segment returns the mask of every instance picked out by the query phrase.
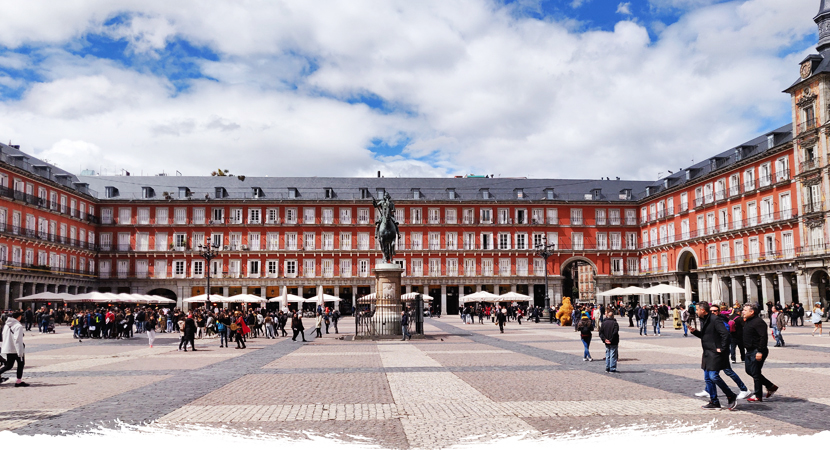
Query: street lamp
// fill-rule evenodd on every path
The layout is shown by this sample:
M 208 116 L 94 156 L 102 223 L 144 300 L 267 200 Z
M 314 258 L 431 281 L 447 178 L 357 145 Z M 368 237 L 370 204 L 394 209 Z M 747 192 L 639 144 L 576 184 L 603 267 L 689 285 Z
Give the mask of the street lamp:
M 211 237 L 207 237 L 206 241 L 206 245 L 200 243 L 198 246 L 198 254 L 206 260 L 206 277 L 207 281 L 206 300 L 205 306 L 207 311 L 210 309 L 210 274 L 211 272 L 210 261 L 218 256 L 218 250 L 220 246 L 220 242 L 211 243 Z
M 550 304 L 548 277 L 548 258 L 553 255 L 553 253 L 556 249 L 556 245 L 547 243 L 546 236 L 543 236 L 543 243 L 536 245 L 536 255 L 544 259 L 545 290 L 545 308 L 543 314 L 552 314 Z

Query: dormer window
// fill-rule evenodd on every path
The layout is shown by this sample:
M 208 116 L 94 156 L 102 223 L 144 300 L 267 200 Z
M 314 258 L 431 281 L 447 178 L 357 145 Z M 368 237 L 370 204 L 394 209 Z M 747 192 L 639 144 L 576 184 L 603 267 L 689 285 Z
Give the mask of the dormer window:
M 523 189 L 519 188 L 515 190 L 517 200 L 518 199 L 522 199 L 524 198 L 524 194 Z
M 216 187 L 215 190 L 215 198 L 220 199 L 226 198 L 227 196 L 227 192 L 225 188 L 223 187 Z
M 151 187 L 142 187 L 142 198 L 145 199 L 150 199 L 155 197 L 155 193 L 153 188 Z
M 288 198 L 290 199 L 294 199 L 299 197 L 299 193 L 297 188 L 290 187 L 292 188 L 288 188 Z
M 482 189 L 481 191 L 482 199 L 491 199 L 489 189 Z
M 546 199 L 549 200 L 554 200 L 555 198 L 555 193 L 554 189 L 550 188 L 545 190 Z
M 647 186 L 645 190 L 645 196 L 647 197 L 651 195 L 651 187 Z
M 370 199 L 371 197 L 370 192 L 368 188 L 360 188 L 360 191 L 361 199 Z
M 417 199 L 415 200 L 421 199 L 421 193 L 419 189 L 412 189 L 413 199 Z
M 108 186 L 106 187 L 105 188 L 105 194 L 106 198 L 116 198 L 119 196 L 119 192 L 117 188 L 112 186 Z
M 191 196 L 191 192 L 189 188 L 187 187 L 179 187 L 178 190 L 178 197 L 182 199 L 188 198 Z
M 624 189 L 620 191 L 619 199 L 624 200 L 629 200 L 631 199 L 632 191 L 631 189 Z
M 591 192 L 591 196 L 593 200 L 600 200 L 601 198 L 601 189 L 592 189 Z
M 767 136 L 767 141 L 768 149 L 770 149 L 774 147 L 775 145 L 775 138 L 774 134 L 771 134 Z
M 378 199 L 383 198 L 383 197 L 385 193 L 385 189 L 381 188 L 377 188 L 376 191 L 376 196 Z
M 456 199 L 456 193 L 455 189 L 450 188 L 449 190 L 448 188 L 448 198 L 452 200 Z
M 333 188 L 325 188 L 324 191 L 324 195 L 325 199 L 334 199 L 335 197 L 335 193 Z
M 257 199 L 262 198 L 264 197 L 264 193 L 262 189 L 258 187 L 253 187 L 252 190 L 252 198 Z

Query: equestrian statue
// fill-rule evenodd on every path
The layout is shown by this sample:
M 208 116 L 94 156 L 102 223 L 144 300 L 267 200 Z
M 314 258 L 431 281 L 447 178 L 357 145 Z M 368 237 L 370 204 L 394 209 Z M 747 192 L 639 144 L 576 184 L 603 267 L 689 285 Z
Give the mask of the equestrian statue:
M 395 219 L 395 206 L 388 192 L 384 192 L 383 198 L 379 200 L 373 199 L 373 206 L 379 211 L 379 218 L 375 223 L 376 228 L 375 237 L 379 244 L 383 254 L 385 262 L 392 263 L 392 260 L 396 253 L 396 245 L 399 234 L 399 229 L 397 221 Z

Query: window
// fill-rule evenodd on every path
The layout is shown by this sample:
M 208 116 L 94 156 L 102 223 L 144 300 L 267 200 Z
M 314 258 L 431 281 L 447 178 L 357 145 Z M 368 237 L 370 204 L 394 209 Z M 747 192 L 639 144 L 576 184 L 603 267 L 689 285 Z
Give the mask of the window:
M 613 233 L 610 233 L 611 247 L 612 250 L 621 250 L 622 248 L 622 242 L 621 233 L 617 232 Z
M 428 211 L 428 216 L 429 214 L 428 220 L 430 224 L 440 224 L 440 209 L 436 208 L 430 208 Z
M 754 169 L 749 169 L 744 172 L 744 191 L 750 191 L 755 189 L 755 176 Z
M 186 234 L 182 233 L 173 233 L 174 251 L 184 251 L 187 245 L 187 241 Z
M 455 232 L 448 232 L 445 234 L 446 244 L 446 249 L 449 250 L 455 250 L 458 248 L 457 237 L 457 233 Z
M 154 263 L 154 278 L 167 278 L 167 260 L 155 260 Z
M 750 237 L 749 240 L 749 257 L 753 262 L 758 261 L 760 256 L 760 252 L 759 241 L 757 237 Z
M 441 250 L 440 233 L 438 232 L 430 232 L 428 237 L 429 241 L 429 250 Z
M 248 213 L 248 220 L 249 224 L 260 224 L 261 222 L 261 209 L 257 209 L 249 208 Z
M 667 225 L 667 238 L 669 243 L 674 243 L 675 241 L 675 226 L 674 222 L 672 222 Z
M 474 224 L 474 210 L 471 208 L 464 208 L 463 211 L 462 220 L 463 224 Z
M 628 258 L 626 262 L 627 268 L 626 266 L 627 274 L 630 275 L 638 275 L 639 273 L 638 262 L 637 258 Z
M 756 203 L 755 201 L 747 203 L 747 220 L 748 226 L 756 226 L 758 223 L 757 210 Z
M 203 208 L 194 208 L 193 211 L 193 223 L 196 224 L 200 225 L 205 224 L 205 209 Z
M 205 245 L 205 236 L 204 232 L 194 232 L 192 235 L 192 240 L 191 245 L 193 249 L 198 249 L 200 245 Z
M 498 241 L 497 245 L 499 250 L 508 250 L 511 248 L 510 245 L 510 234 L 508 233 L 499 233 L 498 236 Z
M 793 231 L 786 231 L 782 233 L 782 246 L 783 256 L 786 258 L 793 258 L 795 255 L 794 248 Z
M 630 233 L 626 233 L 626 248 L 630 250 L 636 250 L 637 248 L 637 233 L 633 232 L 628 232 Z
M 505 208 L 501 208 L 499 209 L 498 210 L 498 223 L 503 225 L 508 224 L 510 223 L 509 216 L 509 210 Z
M 224 222 L 224 208 L 212 208 L 211 224 L 223 224 Z
M 494 245 L 493 241 L 493 237 L 492 233 L 481 233 L 481 249 L 484 250 L 492 250 Z
M 412 232 L 410 235 L 410 250 L 423 250 L 423 232 Z
M 547 220 L 547 224 L 556 225 L 558 224 L 558 209 L 552 208 L 548 208 L 546 211 Z
M 229 249 L 236 251 L 241 250 L 242 242 L 242 233 L 229 233 Z
M 782 193 L 779 198 L 780 212 L 780 219 L 787 220 L 792 218 L 792 211 L 791 198 L 789 193 Z
M 305 259 L 303 262 L 303 277 L 308 278 L 312 278 L 316 276 L 316 264 L 315 260 L 311 259 Z
M 519 250 L 528 250 L 527 233 L 516 233 L 515 240 L 516 238 L 516 249 Z
M 323 208 L 322 211 L 322 223 L 328 225 L 330 225 L 334 223 L 334 212 L 332 208 Z
M 611 258 L 611 270 L 613 275 L 622 275 L 624 274 L 623 263 L 623 259 L 621 258 Z
M 582 225 L 582 209 L 572 209 L 570 210 L 571 216 L 571 225 Z
M 775 178 L 775 182 L 785 181 L 789 179 L 789 161 L 788 157 L 783 157 L 776 160 L 775 165 L 775 169 L 776 173 Z
M 476 241 L 475 236 L 475 234 L 470 232 L 465 232 L 463 238 L 464 251 L 465 250 L 474 250 L 475 248 Z
M 736 262 L 745 262 L 744 257 L 744 250 L 743 239 L 739 239 L 734 241 L 733 246 L 734 244 L 734 257 Z
M 156 224 L 160 224 L 165 225 L 169 224 L 169 219 L 168 215 L 169 211 L 168 208 L 156 208 Z
M 457 222 L 457 209 L 453 208 L 449 208 L 445 209 L 445 220 L 446 224 L 456 224 Z
M 713 186 L 711 183 L 707 183 L 709 184 L 704 185 L 704 193 L 705 203 L 710 203 L 714 200 L 713 193 Z
M 422 209 L 420 208 L 411 208 L 410 213 L 410 217 L 412 225 L 413 224 L 421 224 L 422 222 Z
M 100 236 L 100 247 L 102 251 L 109 251 L 111 250 L 112 240 L 112 234 L 110 233 L 101 233 Z
M 303 250 L 316 250 L 316 244 L 315 233 L 311 232 L 307 232 L 303 234 Z
M 743 227 L 742 220 L 742 211 L 740 205 L 736 205 L 732 207 L 732 225 L 730 228 L 734 230 Z
M 358 260 L 358 276 L 364 278 L 369 276 L 370 268 L 370 263 L 368 259 L 360 259 L 362 260 Z
M 605 233 L 597 233 L 596 236 L 597 250 L 608 250 L 607 234 Z
M 411 276 L 418 277 L 422 277 L 423 275 L 423 261 L 420 259 L 412 259 L 410 265 L 411 263 Z
M 510 276 L 511 274 L 511 260 L 507 258 L 501 258 L 499 261 L 499 271 L 498 275 L 501 276 Z
M 604 209 L 596 209 L 595 211 L 596 225 L 606 225 L 606 210 Z
M 352 259 L 341 259 L 339 266 L 339 277 L 353 277 L 352 270 Z
M 341 232 L 339 238 L 340 250 L 346 250 L 348 251 L 352 249 L 352 236 L 351 232 Z
M 728 231 L 729 227 L 729 215 L 727 209 L 721 209 L 718 213 L 719 230 L 722 232 Z
M 572 250 L 583 250 L 583 237 L 582 233 L 578 233 L 574 232 L 571 236 L 572 244 Z
M 276 278 L 278 275 L 278 261 L 274 260 L 270 260 L 266 262 L 266 272 L 267 270 L 266 276 L 270 278 Z
M 286 238 L 286 249 L 292 251 L 296 251 L 298 248 L 298 236 L 296 232 L 286 233 L 285 240 Z
M 523 225 L 528 223 L 527 218 L 527 210 L 525 209 L 516 209 L 516 223 L 519 224 L 523 224 Z
M 326 250 L 329 251 L 334 250 L 334 233 L 328 232 L 322 234 L 322 250 Z
M 688 193 L 684 192 L 680 194 L 680 211 L 683 212 L 687 211 L 689 207 L 688 204 Z
M 481 262 L 481 276 L 493 276 L 494 272 L 494 263 L 493 259 L 483 259 Z
M 358 214 L 357 218 L 358 224 L 369 224 L 370 219 L 369 210 L 368 208 L 358 208 Z
M 291 224 L 296 224 L 297 222 L 297 209 L 295 208 L 286 208 L 286 223 Z
M 761 223 L 769 223 L 773 221 L 774 217 L 774 212 L 773 201 L 772 197 L 768 197 L 762 199 L 760 203 L 760 215 Z
M 244 223 L 243 218 L 243 210 L 240 208 L 231 208 L 230 211 L 230 223 L 233 224 L 242 224 Z
M 266 244 L 267 250 L 279 250 L 279 233 L 275 232 L 268 232 L 266 236 Z
M 137 208 L 137 224 L 144 225 L 150 224 L 150 213 L 149 208 Z
M 285 266 L 284 271 L 285 276 L 289 278 L 295 278 L 298 276 L 297 260 L 286 260 L 284 263 Z
M 491 224 L 492 222 L 492 209 L 488 208 L 482 208 L 480 211 L 481 224 Z
M 532 224 L 537 225 L 541 225 L 546 223 L 545 221 L 545 217 L 544 210 L 542 209 L 533 209 L 532 212 Z
M 516 275 L 519 276 L 524 276 L 524 277 L 528 276 L 528 260 L 525 258 L 517 258 L 516 261 Z
M 641 223 L 644 224 L 648 222 L 648 208 L 646 207 L 642 207 L 641 210 Z
M 774 234 L 768 234 L 764 236 L 764 249 L 768 258 L 774 256 L 772 255 L 776 253 L 775 236 Z
M 339 212 L 340 214 L 340 224 L 347 225 L 351 224 L 352 222 L 352 209 L 350 208 L 340 208 Z
M 109 225 L 113 223 L 113 209 L 111 208 L 102 208 L 101 211 L 101 218 L 102 224 L 107 225 Z
M 268 208 L 267 211 L 266 223 L 269 224 L 278 224 L 279 222 L 279 210 L 276 208 Z
M 185 208 L 175 208 L 174 211 L 174 223 L 177 224 L 187 224 L 187 209 Z
M 447 272 L 447 276 L 453 277 L 458 276 L 458 260 L 454 258 L 451 258 L 446 260 Z
M 468 258 L 464 260 L 464 276 L 471 277 L 476 276 L 476 263 L 475 259 Z
M 253 278 L 259 278 L 261 274 L 260 261 L 256 260 L 249 260 L 248 263 L 247 276 Z
M 772 183 L 772 178 L 771 167 L 770 163 L 765 163 L 759 166 L 759 184 L 761 187 L 768 186 Z
M 707 224 L 706 234 L 713 234 L 717 232 L 716 223 L 716 217 L 714 212 L 709 212 L 711 213 L 707 213 L 706 218 Z
M 249 250 L 254 251 L 261 251 L 261 236 L 260 232 L 250 232 L 248 235 L 248 244 Z
M 370 244 L 370 237 L 369 233 L 358 233 L 357 238 L 358 236 L 358 250 L 369 250 Z
M 610 209 L 609 212 L 609 221 L 610 225 L 619 225 L 621 224 L 620 217 L 620 210 L 618 209 Z
M 455 189 L 448 189 L 448 198 L 451 199 L 456 199 L 456 193 Z
M 186 265 L 185 261 L 178 260 L 173 262 L 173 276 L 176 278 L 184 278 L 186 274 Z
M 330 278 L 334 277 L 334 260 L 330 259 L 325 259 L 321 261 L 321 266 L 322 276 L 325 278 Z

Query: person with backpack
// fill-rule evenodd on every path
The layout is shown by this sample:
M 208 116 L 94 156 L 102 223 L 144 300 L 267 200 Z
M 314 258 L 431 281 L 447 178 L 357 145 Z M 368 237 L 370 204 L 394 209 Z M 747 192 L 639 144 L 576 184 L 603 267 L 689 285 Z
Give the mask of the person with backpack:
M 227 347 L 228 345 L 228 334 L 230 323 L 230 319 L 223 313 L 225 312 L 220 312 L 216 322 L 217 332 L 220 338 L 220 348 Z
M 617 373 L 619 337 L 619 326 L 615 318 L 613 309 L 608 308 L 605 313 L 605 317 L 600 326 L 598 335 L 606 347 L 606 354 L 605 358 L 606 364 L 606 372 L 611 373 Z
M 592 335 L 594 328 L 593 324 L 586 311 L 584 312 L 577 326 L 584 349 L 583 361 L 591 362 L 592 358 L 589 351 Z

